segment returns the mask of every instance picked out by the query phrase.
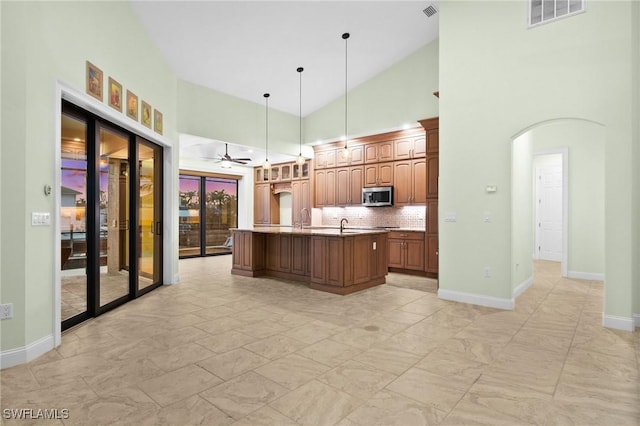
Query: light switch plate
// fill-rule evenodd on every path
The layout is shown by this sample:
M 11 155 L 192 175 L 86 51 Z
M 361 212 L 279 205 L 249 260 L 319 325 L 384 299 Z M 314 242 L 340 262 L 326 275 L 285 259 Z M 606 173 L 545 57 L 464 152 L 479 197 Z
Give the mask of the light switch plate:
M 457 213 L 455 212 L 446 212 L 444 216 L 444 221 L 447 222 L 457 222 Z
M 50 226 L 51 224 L 51 214 L 48 212 L 32 212 L 32 223 L 31 221 L 32 226 Z

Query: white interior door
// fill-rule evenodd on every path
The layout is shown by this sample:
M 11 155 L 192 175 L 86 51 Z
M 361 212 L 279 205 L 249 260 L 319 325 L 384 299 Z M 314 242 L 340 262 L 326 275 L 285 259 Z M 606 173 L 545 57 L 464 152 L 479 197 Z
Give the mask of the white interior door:
M 563 249 L 562 244 L 562 202 L 563 198 L 562 165 L 548 165 L 537 167 L 537 198 L 538 258 L 544 260 L 561 261 Z

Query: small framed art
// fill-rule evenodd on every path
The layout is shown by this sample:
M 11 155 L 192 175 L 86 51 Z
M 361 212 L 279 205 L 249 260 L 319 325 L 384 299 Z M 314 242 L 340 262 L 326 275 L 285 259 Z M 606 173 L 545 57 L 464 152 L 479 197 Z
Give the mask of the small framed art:
M 126 103 L 126 115 L 133 120 L 138 121 L 138 109 L 139 111 L 138 102 L 138 97 L 131 91 L 127 90 Z
M 109 92 L 108 97 L 109 95 L 109 105 L 120 112 L 122 112 L 122 85 L 115 80 L 109 76 L 108 82 Z
M 154 109 L 154 131 L 162 135 L 163 133 L 163 116 L 161 112 L 156 109 Z
M 103 100 L 103 72 L 97 67 L 90 62 L 86 60 L 86 92 L 90 95 L 102 102 Z
M 150 129 L 152 128 L 152 106 L 143 100 L 141 102 L 141 122 L 142 124 Z

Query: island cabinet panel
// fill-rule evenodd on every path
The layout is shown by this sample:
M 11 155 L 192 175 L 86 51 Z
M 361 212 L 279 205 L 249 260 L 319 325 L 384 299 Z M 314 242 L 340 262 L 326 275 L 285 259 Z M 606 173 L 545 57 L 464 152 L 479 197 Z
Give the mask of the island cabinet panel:
M 266 268 L 270 270 L 278 270 L 280 261 L 279 262 L 280 252 L 279 248 L 280 239 L 278 234 L 266 234 Z
M 372 276 L 371 262 L 375 259 L 375 256 L 372 260 L 372 256 L 362 255 L 362 254 L 370 252 L 373 250 L 373 240 L 368 236 L 356 236 L 353 240 L 353 248 L 352 252 L 353 256 L 353 283 L 358 284 L 369 281 Z
M 324 256 L 329 260 L 325 266 L 327 268 L 326 279 L 326 283 L 331 285 L 342 286 L 344 285 L 345 264 L 344 259 L 344 239 L 339 237 L 326 237 L 325 251 Z
M 310 278 L 312 282 L 323 284 L 327 282 L 327 265 L 328 259 L 326 255 L 327 237 L 312 236 L 310 239 L 310 252 L 311 258 L 310 262 L 311 266 L 311 271 Z
M 291 248 L 291 235 L 287 235 L 281 234 L 279 237 L 279 252 L 277 270 L 283 272 L 290 272 L 291 270 L 292 255 Z
M 309 246 L 310 238 L 302 235 L 291 235 L 291 273 L 298 275 L 306 276 L 310 276 L 310 265 Z
M 233 235 L 234 243 L 234 248 L 232 252 L 232 267 L 238 274 L 252 276 L 261 275 L 265 268 L 265 255 L 266 241 L 264 234 L 257 234 L 246 231 L 234 231 Z

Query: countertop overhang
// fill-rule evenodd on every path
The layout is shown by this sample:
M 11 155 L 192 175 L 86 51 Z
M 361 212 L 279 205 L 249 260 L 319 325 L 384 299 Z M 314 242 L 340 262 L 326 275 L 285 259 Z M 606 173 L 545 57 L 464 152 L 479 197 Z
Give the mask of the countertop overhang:
M 361 235 L 386 234 L 389 230 L 385 229 L 367 229 L 345 228 L 343 232 L 336 228 L 312 227 L 301 227 L 303 228 L 284 226 L 252 226 L 254 227 L 236 228 L 232 228 L 231 231 L 245 231 L 257 233 L 274 234 L 284 234 L 330 236 L 345 237 Z

